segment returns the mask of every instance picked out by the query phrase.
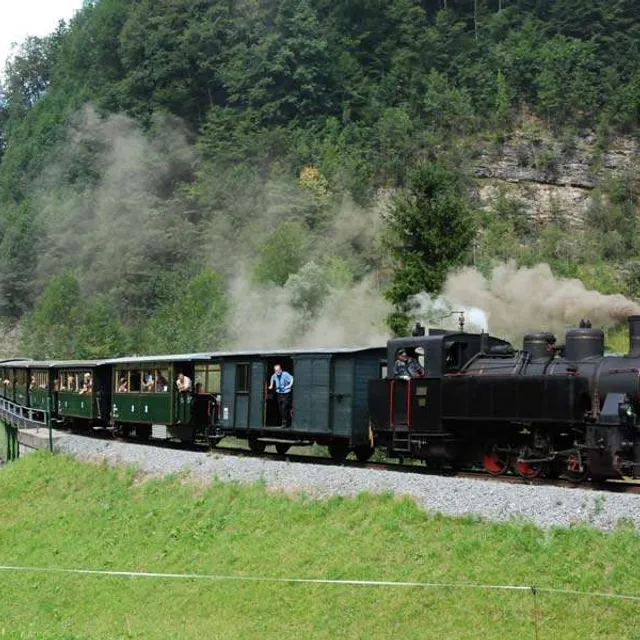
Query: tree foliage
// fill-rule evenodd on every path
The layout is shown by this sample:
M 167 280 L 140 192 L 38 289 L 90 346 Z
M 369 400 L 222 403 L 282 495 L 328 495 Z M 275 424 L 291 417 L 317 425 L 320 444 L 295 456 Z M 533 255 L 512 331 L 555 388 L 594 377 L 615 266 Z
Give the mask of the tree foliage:
M 423 200 L 426 214 L 440 220 L 441 208 L 456 210 L 448 171 L 434 194 L 418 193 L 413 171 L 431 157 L 452 157 L 461 174 L 476 148 L 533 118 L 557 133 L 596 127 L 603 148 L 610 133 L 637 133 L 640 122 L 640 4 L 626 0 L 301 0 L 102 0 L 85 2 L 72 20 L 45 38 L 27 38 L 8 63 L 0 93 L 0 316 L 13 322 L 30 310 L 32 323 L 54 276 L 73 271 L 88 308 L 102 309 L 110 320 L 96 328 L 91 354 L 122 344 L 121 327 L 128 336 L 150 336 L 145 324 L 176 310 L 173 282 L 187 283 L 207 263 L 223 281 L 247 269 L 258 283 L 281 287 L 308 265 L 296 282 L 302 299 L 320 299 L 319 269 L 327 275 L 326 259 L 339 256 L 355 279 L 383 265 L 384 259 L 359 237 L 335 238 L 331 230 L 345 200 L 368 207 L 380 189 L 406 189 L 393 213 L 411 228 L 409 210 Z M 636 188 L 633 176 L 618 200 L 611 185 L 601 185 L 588 216 L 594 231 L 584 235 L 584 248 L 599 259 L 629 261 L 637 249 Z M 422 250 L 407 240 L 400 275 L 393 280 L 390 296 L 399 309 L 417 287 L 437 291 L 445 268 L 459 261 L 474 225 L 460 222 L 457 240 L 443 240 L 440 248 L 414 220 Z M 489 217 L 478 247 L 485 264 L 500 256 L 559 255 L 557 268 L 566 268 L 569 252 L 556 240 L 557 230 L 523 234 L 517 219 L 498 211 L 499 222 Z M 169 335 L 154 343 L 157 348 L 178 344 Z M 501 227 L 509 242 L 496 243 Z M 209 344 L 202 335 L 191 333 L 199 344 Z M 431 262 L 420 267 L 420 254 Z
M 227 332 L 226 316 L 229 310 L 225 286 L 221 279 L 208 268 L 204 268 L 190 280 L 183 280 L 174 285 L 175 294 L 163 305 L 156 312 L 147 325 L 144 340 L 144 350 L 149 353 L 182 353 L 219 350 L 225 343 Z
M 449 271 L 461 263 L 475 234 L 468 195 L 458 175 L 440 162 L 427 162 L 419 167 L 411 174 L 406 189 L 396 197 L 387 220 L 390 232 L 389 247 L 395 261 L 392 283 L 386 295 L 396 308 L 392 328 L 399 332 L 403 331 L 403 312 L 407 310 L 407 302 L 411 296 L 423 291 L 435 296 L 439 294 Z

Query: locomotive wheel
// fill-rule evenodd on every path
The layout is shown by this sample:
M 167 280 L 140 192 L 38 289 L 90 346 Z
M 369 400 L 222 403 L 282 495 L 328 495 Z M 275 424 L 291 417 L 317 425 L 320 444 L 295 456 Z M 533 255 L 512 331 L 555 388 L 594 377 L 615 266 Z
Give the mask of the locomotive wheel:
M 362 463 L 366 462 L 370 459 L 374 452 L 373 447 L 368 446 L 359 446 L 354 449 L 355 454 L 358 461 Z
M 573 482 L 581 482 L 587 479 L 588 473 L 586 466 L 581 461 L 580 457 L 576 454 L 571 454 L 567 459 L 566 467 L 563 476 Z
M 266 447 L 266 443 L 259 441 L 256 437 L 252 437 L 248 439 L 248 444 L 249 450 L 253 453 L 263 453 Z
M 539 477 L 542 473 L 544 469 L 544 463 L 531 463 L 519 461 L 516 461 L 514 465 L 514 469 L 517 474 L 521 477 L 528 479 L 533 479 Z
M 328 451 L 331 458 L 336 461 L 341 462 L 345 460 L 349 452 L 349 448 L 347 444 L 343 442 L 339 441 L 335 441 L 328 444 Z
M 276 452 L 281 455 L 285 455 L 288 451 L 289 450 L 291 445 L 284 443 L 276 443 L 275 446 Z
M 492 449 L 486 452 L 482 459 L 482 464 L 485 471 L 491 475 L 497 476 L 503 474 L 508 470 L 510 462 L 510 458 L 508 454 L 497 451 Z

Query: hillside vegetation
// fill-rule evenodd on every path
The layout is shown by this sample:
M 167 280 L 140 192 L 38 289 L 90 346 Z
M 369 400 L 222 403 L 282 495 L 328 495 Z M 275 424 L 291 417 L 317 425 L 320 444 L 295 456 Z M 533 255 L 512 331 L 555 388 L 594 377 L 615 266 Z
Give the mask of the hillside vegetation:
M 34 454 L 0 469 L 0 565 L 235 576 L 478 584 L 510 584 L 590 592 L 640 594 L 637 566 L 640 539 L 630 526 L 605 535 L 585 527 L 544 532 L 524 523 L 492 524 L 423 514 L 410 499 L 367 495 L 318 501 L 268 492 L 265 487 L 216 483 L 208 487 L 190 484 L 186 478 L 140 478 L 132 469 L 109 469 L 47 454 Z M 0 635 L 10 639 L 151 638 L 470 638 L 501 639 L 507 637 L 637 639 L 638 603 L 630 600 L 539 592 L 536 635 L 532 593 L 473 589 L 398 587 L 170 579 L 2 571 L 3 614 Z
M 275 343 L 357 341 L 358 334 L 331 335 L 329 327 L 361 325 L 360 334 L 384 335 L 383 318 L 398 332 L 406 329 L 409 298 L 420 291 L 438 294 L 447 268 L 472 263 L 485 272 L 507 258 L 526 264 L 548 261 L 558 275 L 577 277 L 605 292 L 639 293 L 638 174 L 630 171 L 605 176 L 596 187 L 582 230 L 569 229 L 561 215 L 540 225 L 525 215 L 519 203 L 500 193 L 487 207 L 479 208 L 470 176 L 474 157 L 488 150 L 496 153 L 515 130 L 528 147 L 521 160 L 552 169 L 558 159 L 540 144 L 548 136 L 560 141 L 561 153 L 571 154 L 578 133 L 593 131 L 597 142 L 592 164 L 596 167 L 612 135 L 636 135 L 640 116 L 640 5 L 630 0 L 87 0 L 74 18 L 46 38 L 28 38 L 7 66 L 0 102 L 0 318 L 8 327 L 22 321 L 24 355 L 90 357 L 116 353 L 212 349 L 269 335 Z M 384 218 L 380 209 L 392 193 L 400 193 Z

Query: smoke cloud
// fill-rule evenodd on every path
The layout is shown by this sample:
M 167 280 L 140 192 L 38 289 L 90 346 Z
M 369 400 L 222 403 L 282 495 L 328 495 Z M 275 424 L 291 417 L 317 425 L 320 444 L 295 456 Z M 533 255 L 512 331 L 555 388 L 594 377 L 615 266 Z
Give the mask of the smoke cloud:
M 640 305 L 622 295 L 605 295 L 593 290 L 587 290 L 581 280 L 556 278 L 547 264 L 539 264 L 531 268 L 517 268 L 514 262 L 495 267 L 488 279 L 474 269 L 468 267 L 449 275 L 443 290 L 443 297 L 452 305 L 464 305 L 481 309 L 485 312 L 490 330 L 493 334 L 502 335 L 513 340 L 519 340 L 526 331 L 533 329 L 549 330 L 560 334 L 567 326 L 576 326 L 582 318 L 588 318 L 596 326 L 610 326 L 626 319 L 628 315 L 640 313 Z
M 390 336 L 385 320 L 391 308 L 383 298 L 373 278 L 367 277 L 350 287 L 330 289 L 319 309 L 312 315 L 307 315 L 295 307 L 291 290 L 286 287 L 258 287 L 244 275 L 232 281 L 230 288 L 232 308 L 232 347 L 239 349 L 266 348 L 300 348 L 358 346 L 382 346 Z
M 170 116 L 156 116 L 148 132 L 123 113 L 103 117 L 89 106 L 79 111 L 71 121 L 66 138 L 34 188 L 41 245 L 36 253 L 34 290 L 39 293 L 54 275 L 68 268 L 76 272 L 84 295 L 109 294 L 123 321 L 132 324 L 154 312 L 161 302 L 181 289 L 175 282 L 186 283 L 191 274 L 206 266 L 222 276 L 229 287 L 230 343 L 223 345 L 212 342 L 192 345 L 192 350 L 336 346 L 384 344 L 388 335 L 384 320 L 390 311 L 366 261 L 375 250 L 374 243 L 382 219 L 377 208 L 362 209 L 346 198 L 339 204 L 318 202 L 313 192 L 275 172 L 273 179 L 232 179 L 207 167 L 180 121 Z M 283 287 L 255 283 L 251 277 L 257 255 L 266 238 L 285 220 L 299 221 L 309 235 L 305 242 L 305 266 Z M 346 283 L 323 282 L 322 265 L 332 258 L 341 260 L 347 273 Z

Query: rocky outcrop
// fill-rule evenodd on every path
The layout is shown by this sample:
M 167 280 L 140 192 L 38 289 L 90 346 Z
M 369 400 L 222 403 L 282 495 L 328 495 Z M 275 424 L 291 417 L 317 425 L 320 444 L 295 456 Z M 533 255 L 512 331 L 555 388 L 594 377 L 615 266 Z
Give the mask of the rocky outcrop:
M 484 206 L 490 207 L 497 197 L 506 197 L 520 202 L 524 211 L 539 220 L 545 220 L 561 215 L 571 223 L 579 224 L 583 221 L 591 199 L 593 189 L 608 175 L 619 173 L 637 173 L 639 168 L 640 139 L 628 137 L 621 137 L 610 141 L 605 149 L 600 148 L 596 136 L 592 134 L 582 135 L 563 143 L 538 127 L 533 130 L 521 130 L 514 133 L 499 146 L 482 150 L 474 161 L 474 174 L 479 180 L 478 194 Z

